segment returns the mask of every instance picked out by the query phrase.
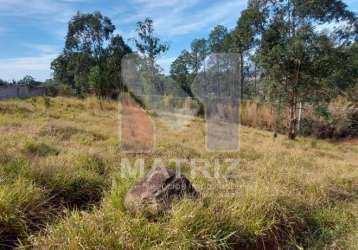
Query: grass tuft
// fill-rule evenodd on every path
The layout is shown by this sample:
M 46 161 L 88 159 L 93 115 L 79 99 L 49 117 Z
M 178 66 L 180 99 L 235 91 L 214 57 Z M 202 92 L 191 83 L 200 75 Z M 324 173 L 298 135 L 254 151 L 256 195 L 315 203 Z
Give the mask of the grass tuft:
M 43 157 L 51 155 L 58 155 L 59 153 L 60 152 L 56 149 L 44 143 L 37 143 L 30 141 L 25 144 L 23 151 L 26 154 L 33 156 Z

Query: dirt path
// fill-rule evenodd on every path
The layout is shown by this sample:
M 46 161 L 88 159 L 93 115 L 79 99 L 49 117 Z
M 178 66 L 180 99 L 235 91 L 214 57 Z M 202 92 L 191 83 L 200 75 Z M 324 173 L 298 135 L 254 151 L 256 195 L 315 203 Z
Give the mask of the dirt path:
M 124 96 L 121 100 L 122 107 L 121 130 L 121 143 L 123 150 L 129 153 L 147 153 L 152 151 L 154 144 L 154 126 L 153 122 L 150 117 L 132 98 L 128 96 Z

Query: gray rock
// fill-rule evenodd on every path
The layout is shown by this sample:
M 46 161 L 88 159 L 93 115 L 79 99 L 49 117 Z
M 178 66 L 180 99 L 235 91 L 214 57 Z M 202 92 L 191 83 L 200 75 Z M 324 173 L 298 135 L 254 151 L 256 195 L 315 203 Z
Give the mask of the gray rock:
M 179 199 L 185 196 L 196 198 L 198 194 L 188 179 L 184 175 L 179 175 L 173 170 L 161 167 L 158 167 L 153 169 L 135 185 L 130 189 L 125 198 L 124 202 L 126 207 L 133 214 L 142 213 L 156 214 L 171 207 L 171 204 L 174 199 Z

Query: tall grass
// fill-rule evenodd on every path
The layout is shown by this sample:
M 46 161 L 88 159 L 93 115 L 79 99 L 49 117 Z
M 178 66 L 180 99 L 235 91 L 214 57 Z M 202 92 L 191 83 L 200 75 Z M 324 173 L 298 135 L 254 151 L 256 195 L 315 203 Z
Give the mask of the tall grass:
M 47 200 L 48 198 L 44 190 L 36 186 L 30 181 L 19 177 L 11 183 L 7 185 L 1 184 L 0 187 L 0 249 L 6 249 L 10 248 L 20 240 L 26 240 L 26 239 L 31 231 L 36 230 L 44 226 L 44 223 L 48 220 L 51 213 L 51 210 L 48 205 Z
M 198 117 L 182 128 L 172 130 L 155 117 L 157 146 L 152 155 L 127 155 L 122 152 L 118 138 L 118 106 L 116 102 L 104 101 L 100 104 L 94 99 L 59 98 L 50 98 L 51 105 L 45 108 L 41 100 L 12 100 L 0 103 L 0 129 L 3 135 L 0 144 L 0 249 L 16 246 L 20 249 L 206 249 L 356 249 L 358 242 L 357 230 L 358 226 L 358 169 L 357 160 L 358 148 L 355 144 L 335 143 L 309 138 L 299 138 L 294 142 L 289 141 L 283 136 L 273 137 L 269 132 L 243 126 L 240 130 L 240 152 L 224 153 L 212 153 L 205 151 L 205 123 Z M 128 159 L 133 162 L 139 157 L 144 157 L 146 172 L 159 157 L 165 166 L 176 167 L 169 159 L 180 158 L 187 160 L 183 165 L 182 171 L 190 180 L 201 195 L 197 200 L 186 199 L 174 202 L 172 208 L 154 219 L 141 215 L 132 215 L 124 208 L 123 199 L 128 190 L 139 178 L 122 178 L 121 159 Z M 231 169 L 226 178 L 208 178 L 199 166 L 193 170 L 189 165 L 190 159 L 205 159 L 212 164 L 210 171 L 214 173 L 216 160 L 235 159 L 239 161 L 238 165 Z M 263 123 L 252 117 L 246 121 L 269 127 L 273 125 L 270 116 L 271 109 L 252 105 L 246 107 L 243 112 L 254 109 L 262 113 Z

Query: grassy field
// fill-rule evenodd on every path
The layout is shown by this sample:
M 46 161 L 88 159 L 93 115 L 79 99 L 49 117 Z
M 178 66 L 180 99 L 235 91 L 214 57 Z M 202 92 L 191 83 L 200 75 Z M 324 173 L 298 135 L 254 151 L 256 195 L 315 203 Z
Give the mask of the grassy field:
M 196 119 L 181 130 L 170 130 L 156 118 L 157 136 L 157 146 L 154 153 L 149 155 L 127 155 L 122 152 L 118 135 L 119 127 L 118 103 L 106 101 L 99 103 L 96 99 L 50 98 L 41 97 L 27 100 L 0 101 L 0 249 L 16 248 L 21 249 L 200 249 L 358 249 L 358 145 L 351 143 L 334 143 L 307 138 L 300 138 L 296 141 L 288 141 L 285 136 L 272 137 L 272 133 L 241 126 L 241 150 L 237 153 L 208 153 L 205 149 L 205 127 L 202 120 Z M 199 158 L 212 162 L 238 158 L 239 164 L 235 169 L 231 169 L 229 178 L 211 178 L 198 174 L 185 163 L 182 170 L 201 194 L 199 200 L 184 199 L 176 202 L 168 212 L 160 215 L 154 220 L 138 215 L 130 215 L 123 206 L 123 198 L 129 187 L 135 183 L 135 178 L 123 178 L 121 171 L 121 159 L 135 160 L 137 156 L 144 157 L 146 170 L 150 169 L 157 158 L 167 159 L 180 158 L 186 159 Z M 172 168 L 174 163 L 166 163 Z

